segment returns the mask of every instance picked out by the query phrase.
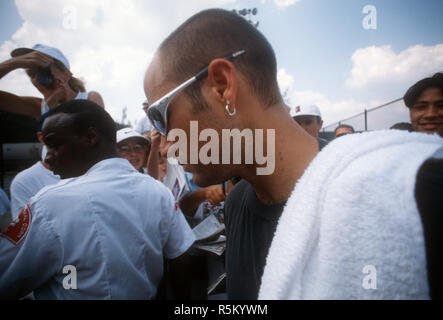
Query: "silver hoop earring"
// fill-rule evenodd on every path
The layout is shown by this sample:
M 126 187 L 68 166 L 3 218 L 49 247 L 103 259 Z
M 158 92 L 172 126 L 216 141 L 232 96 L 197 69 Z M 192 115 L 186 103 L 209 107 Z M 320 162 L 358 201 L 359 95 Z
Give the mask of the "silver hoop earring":
M 225 109 L 229 116 L 234 116 L 236 113 L 235 105 L 234 108 L 233 112 L 230 112 L 229 108 L 230 102 L 231 101 L 227 100 Z

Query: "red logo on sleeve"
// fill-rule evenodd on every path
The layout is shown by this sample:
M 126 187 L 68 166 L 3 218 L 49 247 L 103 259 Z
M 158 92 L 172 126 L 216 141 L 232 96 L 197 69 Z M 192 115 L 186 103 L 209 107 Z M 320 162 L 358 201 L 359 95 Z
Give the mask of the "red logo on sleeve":
M 16 219 L 12 221 L 6 229 L 2 231 L 0 235 L 6 238 L 10 241 L 15 245 L 18 245 L 21 241 L 26 235 L 29 229 L 32 219 L 32 215 L 28 205 L 20 212 L 20 213 Z

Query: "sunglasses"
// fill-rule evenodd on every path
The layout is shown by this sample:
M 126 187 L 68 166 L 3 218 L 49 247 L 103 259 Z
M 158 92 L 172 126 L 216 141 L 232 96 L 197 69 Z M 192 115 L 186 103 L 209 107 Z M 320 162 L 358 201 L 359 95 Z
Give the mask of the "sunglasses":
M 150 105 L 147 111 L 147 115 L 154 127 L 163 135 L 167 135 L 167 110 L 170 103 L 175 96 L 177 94 L 189 86 L 193 83 L 207 76 L 209 64 L 194 76 L 183 83 Z M 240 50 L 222 59 L 231 60 L 244 53 L 245 53 L 245 50 Z
M 125 156 L 129 155 L 132 151 L 139 154 L 145 152 L 145 146 L 140 144 L 136 144 L 132 147 L 127 145 L 123 145 L 118 147 L 118 151 L 121 156 Z

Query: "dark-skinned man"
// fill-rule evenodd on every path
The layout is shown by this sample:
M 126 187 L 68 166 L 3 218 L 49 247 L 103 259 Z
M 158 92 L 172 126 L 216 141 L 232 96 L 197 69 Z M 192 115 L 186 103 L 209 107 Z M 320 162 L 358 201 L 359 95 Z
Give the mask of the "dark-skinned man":
M 136 171 L 127 160 L 119 158 L 116 146 L 116 126 L 109 114 L 96 104 L 86 100 L 73 100 L 50 110 L 43 124 L 43 139 L 48 149 L 45 161 L 49 164 L 51 169 L 63 179 L 60 183 L 43 188 L 29 203 L 16 220 L 1 233 L 0 250 L 0 298 L 20 297 L 32 291 L 37 299 L 154 299 L 163 273 L 163 258 L 171 259 L 171 270 L 186 263 L 186 251 L 194 241 L 194 237 L 183 216 L 175 209 L 172 194 L 159 182 Z M 181 270 L 170 275 L 180 289 L 177 296 L 186 298 L 186 270 Z

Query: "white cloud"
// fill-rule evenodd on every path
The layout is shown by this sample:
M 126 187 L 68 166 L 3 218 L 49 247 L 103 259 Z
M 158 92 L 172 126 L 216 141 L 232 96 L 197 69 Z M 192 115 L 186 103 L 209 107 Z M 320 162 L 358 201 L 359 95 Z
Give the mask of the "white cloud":
M 0 62 L 10 58 L 10 52 L 15 48 L 23 46 L 30 47 L 38 42 L 59 48 L 68 58 L 74 75 L 85 80 L 87 90 L 96 90 L 103 96 L 107 109 L 116 120 L 121 119 L 121 111 L 124 106 L 128 105 L 128 117 L 132 122 L 143 114 L 141 110 L 141 102 L 145 99 L 143 89 L 143 75 L 154 53 L 161 41 L 181 23 L 193 14 L 204 9 L 214 7 L 230 7 L 235 0 L 216 0 L 206 1 L 200 0 L 178 1 L 171 0 L 155 1 L 136 0 L 132 1 L 111 0 L 107 1 L 95 0 L 44 0 L 38 1 L 16 0 L 15 4 L 24 23 L 14 34 L 11 39 L 0 44 Z M 21 95 L 32 95 L 41 96 L 33 86 L 22 71 L 15 71 L 0 80 L 0 89 Z
M 288 105 L 292 106 L 308 104 L 314 104 L 318 105 L 321 111 L 323 120 L 325 125 L 335 122 L 363 111 L 368 106 L 363 103 L 358 102 L 353 99 L 348 99 L 337 101 L 331 101 L 325 94 L 311 90 L 297 90 L 295 84 L 294 78 L 283 68 L 280 68 L 277 73 L 277 77 L 280 89 Z
M 294 84 L 294 80 L 292 76 L 288 74 L 284 68 L 280 68 L 277 72 L 277 78 L 280 89 L 283 95 L 289 95 L 290 92 L 293 88 Z
M 410 85 L 423 78 L 443 69 L 443 44 L 439 44 L 432 46 L 416 45 L 408 48 L 396 54 L 393 50 L 391 46 L 372 46 L 356 50 L 352 56 L 352 68 L 350 77 L 346 81 L 346 85 L 350 88 L 354 89 L 373 88 L 382 88 L 388 86 L 392 87 L 393 85 L 402 86 L 406 89 Z
M 334 100 L 330 98 L 324 93 L 313 90 L 297 90 L 294 78 L 284 68 L 280 68 L 277 73 L 277 78 L 281 92 L 284 96 L 286 104 L 292 107 L 299 105 L 316 104 L 321 110 L 324 127 L 329 126 L 335 127 L 336 122 L 353 117 L 353 118 L 344 122 L 353 126 L 357 130 L 365 130 L 365 125 L 363 113 L 365 109 L 371 109 L 387 102 L 389 100 L 372 99 L 364 101 L 354 98 L 350 98 Z M 396 122 L 400 122 L 409 121 L 409 115 L 406 108 L 401 101 L 384 109 L 380 109 L 368 113 L 368 127 L 370 130 L 379 129 L 386 129 Z
M 294 5 L 300 1 L 301 0 L 273 0 L 273 2 L 276 6 L 280 8 L 284 8 L 289 6 Z M 261 4 L 267 3 L 266 2 L 267 0 L 260 0 Z
M 274 0 L 274 3 L 279 7 L 287 7 L 295 4 L 301 0 Z

